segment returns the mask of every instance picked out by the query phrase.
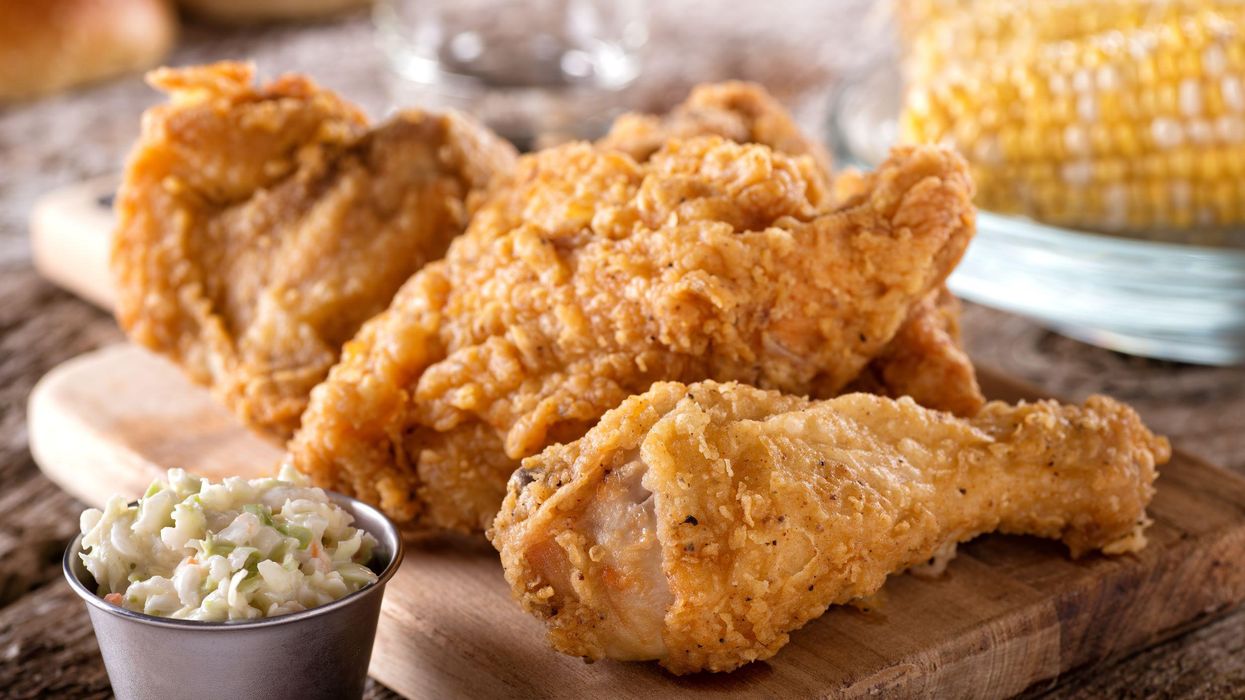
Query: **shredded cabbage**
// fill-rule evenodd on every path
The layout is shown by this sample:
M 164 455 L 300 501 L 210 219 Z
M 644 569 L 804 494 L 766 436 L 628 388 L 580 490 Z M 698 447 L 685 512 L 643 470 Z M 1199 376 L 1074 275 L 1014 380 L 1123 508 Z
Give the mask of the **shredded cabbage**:
M 103 510 L 87 509 L 80 518 L 83 552 L 79 556 L 98 584 L 98 594 L 131 610 L 157 616 L 204 621 L 246 620 L 300 611 L 336 600 L 378 580 L 367 566 L 377 541 L 372 535 L 352 526 L 353 516 L 329 500 L 323 490 L 309 486 L 305 477 L 287 466 L 278 477 L 249 480 L 233 477 L 214 484 L 174 468 L 152 484 L 137 505 L 131 507 L 120 495 L 110 498 Z

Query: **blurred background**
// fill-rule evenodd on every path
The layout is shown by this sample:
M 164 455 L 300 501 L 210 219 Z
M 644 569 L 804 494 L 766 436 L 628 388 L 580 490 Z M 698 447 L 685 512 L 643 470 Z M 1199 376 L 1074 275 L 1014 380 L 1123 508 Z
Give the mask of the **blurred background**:
M 37 474 L 25 442 L 25 399 L 36 380 L 60 361 L 123 338 L 109 315 L 41 278 L 33 259 L 75 255 L 73 250 L 34 250 L 30 244 L 31 216 L 70 210 L 54 193 L 87 182 L 87 210 L 68 224 L 108 227 L 111 182 L 138 133 L 142 111 L 164 99 L 141 80 L 147 68 L 234 59 L 254 60 L 262 81 L 285 72 L 301 72 L 363 107 L 374 120 L 408 105 L 473 112 L 523 149 L 600 134 L 619 111 L 662 112 L 700 82 L 734 78 L 760 82 L 792 109 L 805 130 L 829 143 L 838 168 L 872 166 L 896 140 L 947 143 L 970 159 L 979 188 L 979 235 L 950 285 L 966 302 L 962 328 L 970 355 L 983 368 L 1011 375 L 1073 400 L 1101 391 L 1136 405 L 1148 422 L 1180 446 L 1229 467 L 1245 469 L 1245 83 L 1245 4 L 1236 0 L 786 0 L 728 4 L 709 0 L 375 0 L 0 0 L 0 484 L 0 511 L 23 514 L 0 522 L 0 676 L 21 679 L 28 694 L 108 690 L 88 629 L 31 632 L 55 607 L 32 593 L 57 574 L 53 564 L 77 506 Z M 1245 681 L 1245 626 L 1238 615 L 1076 681 L 1067 695 L 1105 697 L 1141 678 L 1159 693 L 1200 688 L 1210 694 Z M 32 535 L 50 551 L 16 546 Z

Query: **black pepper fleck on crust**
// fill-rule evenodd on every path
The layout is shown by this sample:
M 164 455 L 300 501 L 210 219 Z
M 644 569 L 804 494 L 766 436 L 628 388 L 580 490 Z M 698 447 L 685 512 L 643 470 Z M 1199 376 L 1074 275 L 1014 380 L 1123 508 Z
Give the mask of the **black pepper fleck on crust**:
M 535 476 L 531 470 L 526 468 L 517 469 L 512 477 L 520 491 L 525 488 L 535 480 Z

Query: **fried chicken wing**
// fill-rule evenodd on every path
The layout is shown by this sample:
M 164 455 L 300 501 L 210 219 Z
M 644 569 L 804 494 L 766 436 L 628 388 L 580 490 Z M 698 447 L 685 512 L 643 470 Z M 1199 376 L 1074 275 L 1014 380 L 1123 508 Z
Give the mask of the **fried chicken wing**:
M 857 393 L 819 402 L 735 384 L 661 384 L 611 410 L 584 438 L 528 458 L 514 475 L 490 537 L 500 551 L 507 578 L 523 607 L 547 621 L 552 643 L 562 652 L 591 659 L 656 660 L 672 672 L 725 671 L 774 654 L 788 641 L 788 634 L 833 606 L 874 594 L 887 578 L 981 534 L 995 531 L 1061 539 L 1075 557 L 1097 549 L 1112 555 L 1141 549 L 1157 466 L 1170 458 L 1169 443 L 1149 432 L 1132 409 L 1099 395 L 1077 407 L 1046 401 L 1009 406 L 995 401 L 969 420 L 922 408 L 912 401 Z
M 303 77 L 286 76 L 255 89 L 249 64 L 226 63 L 151 73 L 149 82 L 171 94 L 170 103 L 150 109 L 144 117 L 142 135 L 130 158 L 117 203 L 119 221 L 111 257 L 118 293 L 117 319 L 133 340 L 176 361 L 197 381 L 208 385 L 247 423 L 286 437 L 294 431 L 312 386 L 322 380 L 363 321 L 386 307 L 401 284 L 424 264 L 443 255 L 451 239 L 464 230 L 470 209 L 495 174 L 509 170 L 516 156 L 510 146 L 466 117 L 409 111 L 371 129 L 361 111 Z
M 716 135 L 741 143 L 759 143 L 791 156 L 808 155 L 815 159 L 822 174 L 829 178 L 831 158 L 820 144 L 805 137 L 784 107 L 758 84 L 734 81 L 698 86 L 684 102 L 665 115 L 625 114 L 617 120 L 609 133 L 596 143 L 601 148 L 623 151 L 638 161 L 648 160 L 668 139 Z M 914 308 L 907 322 L 892 341 L 852 384 L 853 389 L 898 397 L 909 395 L 925 406 L 970 416 L 985 403 L 972 365 L 962 347 L 958 332 L 959 302 L 944 288 Z M 832 196 L 823 200 L 823 206 L 846 203 L 876 187 L 871 174 L 849 169 L 829 180 Z
M 872 180 L 873 189 L 846 207 L 823 214 L 824 180 L 811 157 L 787 157 L 764 146 L 709 137 L 669 142 L 647 162 L 578 143 L 523 157 L 512 187 L 490 199 L 441 261 L 427 266 L 404 286 L 389 309 L 364 325 L 324 384 L 317 387 L 287 459 L 318 483 L 375 502 L 396 520 L 459 529 L 483 529 L 492 520 L 517 461 L 552 443 L 579 438 L 607 410 L 659 380 L 735 380 L 796 393 L 837 392 L 889 343 L 916 305 L 941 283 L 960 257 L 973 232 L 972 186 L 959 155 L 932 146 L 897 150 Z
M 914 308 L 909 318 L 892 340 L 848 386 L 846 390 L 873 393 L 895 398 L 909 396 L 925 407 L 946 411 L 962 416 L 973 416 L 985 403 L 972 363 L 963 349 L 959 329 L 960 302 L 944 286 L 932 292 Z
M 963 348 L 959 327 L 960 303 L 945 286 L 941 286 L 914 307 L 908 319 L 888 345 L 880 352 L 848 387 L 848 391 L 861 391 L 894 397 L 910 396 L 925 407 L 947 411 L 963 416 L 971 416 L 984 405 L 985 399 L 977 381 L 975 369 Z M 873 173 L 847 170 L 835 175 L 831 185 L 832 198 L 842 206 L 849 206 L 865 197 L 876 186 Z M 819 395 L 828 396 L 823 390 Z

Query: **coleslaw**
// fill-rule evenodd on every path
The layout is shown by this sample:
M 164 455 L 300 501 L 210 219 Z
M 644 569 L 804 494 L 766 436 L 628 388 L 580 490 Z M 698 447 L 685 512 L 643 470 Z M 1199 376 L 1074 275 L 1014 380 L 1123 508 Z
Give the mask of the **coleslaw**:
M 208 621 L 246 620 L 300 611 L 337 600 L 376 581 L 378 576 L 366 566 L 377 543 L 373 536 L 352 526 L 353 516 L 330 500 L 323 490 L 309 486 L 304 476 L 287 467 L 276 477 L 250 480 L 234 477 L 215 484 L 175 468 L 164 477 L 153 482 L 136 506 L 119 496 L 112 497 L 103 509 L 87 509 L 80 518 L 83 552 L 79 555 L 99 586 L 97 593 L 112 603 L 137 612 L 171 618 Z

